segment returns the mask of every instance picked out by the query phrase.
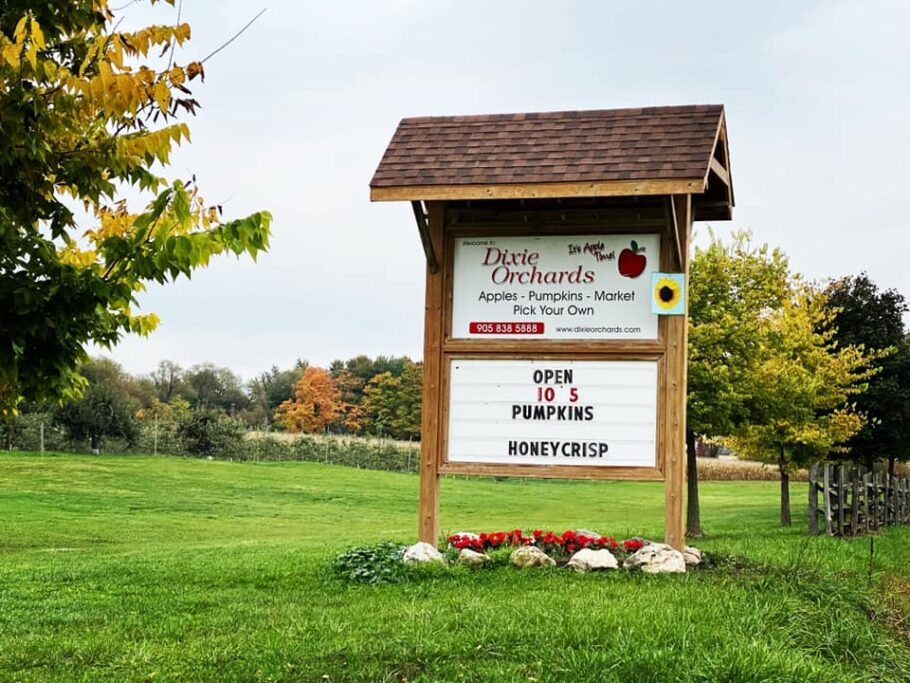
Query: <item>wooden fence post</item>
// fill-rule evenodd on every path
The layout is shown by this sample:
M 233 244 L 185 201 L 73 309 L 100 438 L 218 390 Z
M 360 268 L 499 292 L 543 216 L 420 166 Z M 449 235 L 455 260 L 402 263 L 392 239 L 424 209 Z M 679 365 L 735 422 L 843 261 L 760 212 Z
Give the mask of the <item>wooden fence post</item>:
M 904 512 L 903 519 L 904 523 L 910 523 L 910 479 L 904 478 L 903 514 Z
M 873 468 L 872 472 L 871 483 L 869 487 L 869 496 L 870 508 L 871 522 L 869 526 L 870 530 L 874 531 L 878 531 L 878 476 Z
M 885 472 L 885 526 L 891 526 L 891 475 Z
M 844 529 L 845 519 L 844 513 L 846 504 L 844 472 L 844 466 L 840 464 L 837 468 L 837 528 L 838 536 L 843 537 L 845 534 Z
M 875 527 L 876 531 L 879 531 L 883 525 L 883 514 L 881 494 L 882 492 L 882 478 L 880 472 L 873 475 L 873 483 L 875 506 L 876 512 Z
M 910 480 L 901 477 L 898 481 L 900 485 L 899 492 L 899 513 L 898 518 L 900 523 L 906 523 L 908 514 L 908 485 L 910 485 Z
M 859 500 L 860 480 L 858 468 L 852 467 L 850 471 L 850 477 L 852 485 L 851 490 L 850 523 L 850 527 L 851 535 L 855 537 L 859 532 Z
M 901 523 L 906 523 L 907 519 L 907 493 L 908 479 L 900 479 L 901 484 L 899 501 L 900 499 L 900 514 L 899 518 Z
M 910 479 L 904 479 L 904 524 L 910 523 Z
M 894 486 L 895 484 L 895 524 L 902 524 L 904 521 L 904 511 L 903 507 L 904 499 L 904 481 L 899 477 L 895 477 Z
M 888 498 L 887 491 L 888 493 L 887 474 L 885 473 L 880 473 L 880 490 L 881 502 L 880 506 L 881 512 L 881 527 L 883 528 L 888 526 Z
M 808 534 L 818 536 L 818 464 L 814 463 L 810 466 L 809 473 L 808 502 Z
M 863 467 L 862 474 L 862 489 L 863 519 L 864 531 L 868 533 L 870 530 L 870 526 L 869 491 L 869 487 L 871 479 L 870 475 Z
M 894 481 L 895 493 L 895 524 L 902 524 L 904 515 L 903 512 L 903 500 L 904 496 L 903 481 L 900 477 L 895 477 Z
M 898 485 L 898 522 L 903 524 L 906 520 L 906 480 L 899 478 L 897 479 Z
M 833 535 L 832 513 L 831 506 L 831 465 L 827 464 L 823 464 L 823 499 L 825 522 L 825 527 L 827 535 Z

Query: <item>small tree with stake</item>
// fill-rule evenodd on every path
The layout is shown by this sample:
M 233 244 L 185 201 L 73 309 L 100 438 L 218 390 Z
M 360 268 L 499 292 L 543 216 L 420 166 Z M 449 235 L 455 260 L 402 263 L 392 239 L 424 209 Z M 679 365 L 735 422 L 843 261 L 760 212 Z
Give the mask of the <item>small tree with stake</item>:
M 849 401 L 865 389 L 867 380 L 876 372 L 870 366 L 876 354 L 866 354 L 858 347 L 836 345 L 831 324 L 831 311 L 826 307 L 824 295 L 806 286 L 799 286 L 795 296 L 784 302 L 782 308 L 765 316 L 758 330 L 758 351 L 748 370 L 746 380 L 750 396 L 745 403 L 750 415 L 735 431 L 731 443 L 738 455 L 775 464 L 779 468 L 781 485 L 780 516 L 782 526 L 791 525 L 789 489 L 789 479 L 794 469 L 827 457 L 863 427 L 864 418 Z
M 700 518 L 695 443 L 696 435 L 716 437 L 732 433 L 747 417 L 746 402 L 749 396 L 748 370 L 759 350 L 758 340 L 763 314 L 778 309 L 789 295 L 791 287 L 788 262 L 781 250 L 752 245 L 750 232 L 735 232 L 728 244 L 713 236 L 707 247 L 696 249 L 690 265 L 688 388 L 686 438 L 687 448 L 687 537 L 697 537 L 702 534 Z

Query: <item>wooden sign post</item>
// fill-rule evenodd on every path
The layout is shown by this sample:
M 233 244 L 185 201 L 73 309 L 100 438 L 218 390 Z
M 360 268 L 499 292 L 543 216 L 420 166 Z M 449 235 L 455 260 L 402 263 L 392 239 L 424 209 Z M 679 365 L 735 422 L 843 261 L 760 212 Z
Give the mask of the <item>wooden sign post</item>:
M 419 540 L 436 544 L 439 532 L 439 478 L 445 474 L 601 479 L 662 480 L 666 483 L 665 542 L 679 549 L 684 545 L 684 520 L 687 320 L 685 310 L 689 247 L 693 220 L 729 220 L 734 205 L 723 107 L 708 105 L 581 112 L 403 119 L 371 181 L 371 199 L 411 201 L 426 259 L 423 410 L 420 473 Z

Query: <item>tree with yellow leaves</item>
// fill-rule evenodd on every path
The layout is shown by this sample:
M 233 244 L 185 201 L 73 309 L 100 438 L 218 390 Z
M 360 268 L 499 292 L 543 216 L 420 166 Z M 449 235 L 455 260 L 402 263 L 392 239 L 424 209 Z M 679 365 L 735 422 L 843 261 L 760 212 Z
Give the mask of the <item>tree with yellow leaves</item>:
M 376 375 L 365 385 L 362 402 L 366 428 L 375 433 L 386 434 L 399 439 L 419 438 L 421 425 L 422 381 L 422 365 L 407 360 L 400 375 L 396 376 L 389 372 L 384 372 Z
M 222 221 L 220 208 L 205 204 L 193 181 L 170 180 L 154 170 L 154 164 L 167 165 L 174 146 L 189 140 L 189 129 L 179 116 L 195 113 L 198 104 L 188 84 L 204 77 L 203 60 L 179 61 L 179 50 L 191 38 L 189 24 L 151 26 L 137 31 L 120 31 L 106 0 L 67 0 L 47 4 L 21 0 L 0 4 L 0 200 L 0 415 L 12 415 L 21 401 L 39 402 L 77 396 L 85 384 L 76 367 L 86 356 L 84 347 L 89 341 L 108 347 L 126 333 L 148 334 L 159 322 L 153 314 L 135 314 L 136 296 L 148 282 L 164 283 L 206 265 L 212 256 L 225 252 L 254 256 L 268 247 L 270 215 L 263 211 L 239 220 Z M 155 195 L 145 211 L 136 215 L 120 196 L 126 185 Z M 81 231 L 71 207 L 81 202 L 96 224 Z
M 878 355 L 854 346 L 839 346 L 835 340 L 836 329 L 832 325 L 834 314 L 827 306 L 824 293 L 797 281 L 793 287 L 793 295 L 784 301 L 779 309 L 765 311 L 759 320 L 753 340 L 755 348 L 743 377 L 741 389 L 748 416 L 735 431 L 729 443 L 739 456 L 773 463 L 779 468 L 781 485 L 780 516 L 782 526 L 790 526 L 789 477 L 796 468 L 821 460 L 842 449 L 845 442 L 863 427 L 865 416 L 858 412 L 850 400 L 865 389 L 867 380 L 875 371 L 871 365 Z

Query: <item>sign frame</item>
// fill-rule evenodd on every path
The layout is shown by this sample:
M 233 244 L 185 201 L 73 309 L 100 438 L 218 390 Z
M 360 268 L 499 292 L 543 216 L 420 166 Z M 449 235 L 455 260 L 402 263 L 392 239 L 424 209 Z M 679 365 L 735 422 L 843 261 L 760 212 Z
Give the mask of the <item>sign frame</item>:
M 484 476 L 513 476 L 539 478 L 665 481 L 665 449 L 661 433 L 667 372 L 665 358 L 668 324 L 665 316 L 659 316 L 657 339 L 540 339 L 462 338 L 453 336 L 454 264 L 455 241 L 459 239 L 526 236 L 530 231 L 519 226 L 501 226 L 494 229 L 451 227 L 445 229 L 442 268 L 445 297 L 443 312 L 444 335 L 442 341 L 441 388 L 438 400 L 439 450 L 437 457 L 439 473 Z M 492 465 L 448 462 L 448 418 L 450 394 L 450 364 L 455 359 L 628 360 L 656 360 L 658 364 L 657 466 L 653 468 L 604 466 L 600 467 L 577 467 L 562 465 Z M 657 234 L 659 246 L 657 266 L 660 270 L 668 269 L 673 262 L 669 247 L 673 240 L 666 226 L 642 225 L 606 221 L 600 226 L 544 226 L 533 231 L 534 236 L 557 236 L 569 234 L 594 237 L 605 234 Z
M 688 248 L 693 218 L 692 194 L 666 196 L 647 207 L 637 206 L 633 197 L 623 211 L 613 212 L 591 221 L 537 220 L 531 227 L 505 218 L 464 224 L 458 220 L 459 210 L 446 200 L 426 201 L 425 246 L 438 257 L 438 269 L 428 263 L 426 277 L 424 344 L 424 407 L 422 419 L 418 537 L 423 541 L 435 544 L 439 533 L 439 484 L 441 474 L 604 480 L 664 481 L 665 493 L 665 543 L 680 549 L 684 544 L 685 425 L 687 316 L 658 316 L 658 339 L 548 339 L 454 338 L 451 333 L 454 284 L 454 243 L 455 239 L 515 236 L 637 234 L 658 234 L 660 246 L 657 267 L 662 272 L 688 273 Z M 451 360 L 460 359 L 649 360 L 658 362 L 657 439 L 656 467 L 491 464 L 447 461 Z

